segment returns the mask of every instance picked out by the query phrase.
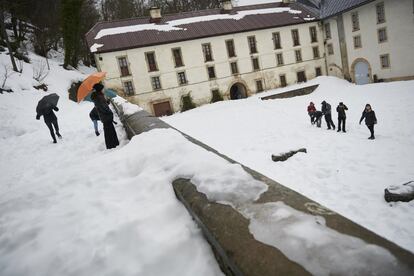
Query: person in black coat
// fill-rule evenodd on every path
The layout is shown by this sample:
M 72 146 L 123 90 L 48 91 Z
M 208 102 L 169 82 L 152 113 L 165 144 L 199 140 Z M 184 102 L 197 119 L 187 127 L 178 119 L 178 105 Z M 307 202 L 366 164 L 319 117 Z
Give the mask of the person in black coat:
M 95 106 L 91 111 L 90 110 L 89 116 L 93 123 L 96 136 L 99 136 L 100 134 L 98 128 L 98 121 L 100 120 L 98 112 Z
M 346 119 L 346 115 L 345 111 L 348 110 L 347 106 L 342 103 L 344 102 L 340 102 L 336 109 L 338 114 L 338 128 L 337 132 L 340 132 L 341 130 L 341 124 L 342 126 L 342 131 L 345 132 L 346 132 L 345 127 Z
M 59 132 L 59 128 L 57 118 L 53 110 L 58 111 L 59 111 L 58 107 L 54 106 L 47 112 L 40 114 L 41 113 L 37 113 L 36 118 L 38 120 L 40 120 L 40 118 L 43 114 L 45 124 L 46 124 L 50 131 L 53 141 L 53 143 L 57 143 L 55 132 L 59 139 L 63 138 Z M 54 130 L 53 128 L 54 126 Z
M 113 124 L 113 114 L 111 110 L 108 105 L 108 103 L 102 91 L 104 87 L 102 84 L 98 83 L 93 86 L 94 90 L 95 91 L 91 94 L 91 98 L 94 103 L 100 119 L 103 124 L 105 140 L 105 142 L 107 149 L 114 148 L 119 145 L 119 141 L 117 137 L 116 131 Z
M 322 112 L 317 110 L 316 112 L 315 110 L 313 117 L 314 115 L 314 122 L 319 129 L 321 126 L 321 119 L 323 115 L 323 113 Z
M 333 130 L 335 130 L 335 126 L 332 120 L 331 111 L 331 105 L 325 101 L 323 101 L 322 104 L 322 108 L 321 110 L 325 117 L 325 120 L 327 124 L 328 129 L 331 129 L 331 126 Z
M 367 126 L 370 131 L 371 135 L 368 139 L 375 139 L 374 132 L 374 125 L 377 124 L 377 119 L 375 113 L 372 109 L 370 105 L 371 104 L 366 104 L 365 108 L 360 119 L 359 123 L 360 125 L 364 118 Z

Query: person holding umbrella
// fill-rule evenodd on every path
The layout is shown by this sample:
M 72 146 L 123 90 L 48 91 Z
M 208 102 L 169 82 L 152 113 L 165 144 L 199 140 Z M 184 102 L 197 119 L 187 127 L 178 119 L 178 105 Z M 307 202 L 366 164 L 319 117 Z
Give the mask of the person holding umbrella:
M 57 94 L 53 93 L 44 97 L 40 100 L 36 109 L 36 114 L 37 112 L 36 119 L 39 120 L 42 115 L 44 117 L 44 121 L 48 128 L 52 137 L 53 141 L 53 143 L 57 143 L 55 132 L 58 137 L 58 138 L 62 139 L 62 137 L 60 133 L 59 132 L 59 128 L 57 118 L 54 112 L 52 111 L 59 111 L 57 104 L 59 97 Z
M 101 83 L 97 83 L 92 86 L 94 90 L 91 95 L 91 98 L 94 103 L 100 119 L 103 124 L 104 134 L 105 138 L 105 142 L 107 149 L 114 148 L 119 145 L 119 141 L 117 137 L 116 131 L 113 124 L 113 114 L 102 91 L 104 87 Z

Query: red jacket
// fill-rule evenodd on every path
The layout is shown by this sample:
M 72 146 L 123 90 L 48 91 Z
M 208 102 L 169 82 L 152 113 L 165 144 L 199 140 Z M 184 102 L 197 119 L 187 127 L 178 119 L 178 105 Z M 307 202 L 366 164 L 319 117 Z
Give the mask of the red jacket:
M 308 113 L 315 112 L 316 110 L 315 106 L 313 105 L 309 105 L 307 108 Z

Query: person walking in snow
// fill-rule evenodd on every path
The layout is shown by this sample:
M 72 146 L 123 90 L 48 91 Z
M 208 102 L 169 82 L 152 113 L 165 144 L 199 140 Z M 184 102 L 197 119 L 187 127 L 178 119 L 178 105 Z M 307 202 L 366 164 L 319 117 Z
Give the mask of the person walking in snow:
M 315 111 L 313 117 L 314 115 L 314 123 L 316 123 L 316 125 L 319 129 L 321 126 L 321 120 L 323 115 L 322 111 Z
M 309 106 L 307 108 L 308 115 L 309 115 L 311 120 L 311 124 L 314 124 L 314 112 L 316 112 L 316 109 L 313 102 L 310 102 Z
M 96 136 L 99 136 L 100 134 L 98 128 L 98 121 L 100 120 L 98 112 L 95 106 L 91 111 L 90 110 L 89 116 L 93 123 Z
M 101 83 L 96 83 L 93 87 L 94 90 L 91 95 L 91 98 L 94 103 L 100 119 L 103 124 L 105 140 L 105 142 L 107 149 L 114 148 L 119 145 L 119 141 L 117 137 L 116 131 L 113 124 L 113 114 L 102 91 L 104 87 Z
M 362 113 L 362 115 L 359 122 L 360 125 L 364 118 L 365 119 L 365 123 L 370 131 L 371 135 L 368 139 L 372 139 L 371 140 L 375 139 L 374 132 L 374 125 L 377 124 L 377 119 L 375 113 L 372 109 L 370 105 L 371 104 L 366 104 L 365 108 Z
M 342 127 L 342 131 L 345 132 L 346 132 L 345 128 L 346 120 L 346 115 L 345 111 L 348 110 L 347 106 L 342 103 L 344 102 L 340 102 L 336 109 L 338 114 L 338 128 L 337 132 L 340 132 L 341 130 L 341 125 Z
M 44 121 L 48 128 L 52 137 L 53 141 L 53 143 L 57 143 L 56 137 L 55 134 L 55 132 L 58 137 L 58 138 L 62 139 L 62 137 L 60 133 L 59 132 L 59 128 L 57 118 L 53 110 L 55 111 L 59 111 L 58 107 L 57 106 L 53 106 L 51 109 L 44 113 L 37 113 L 36 118 L 38 120 L 40 120 L 40 118 L 43 114 Z
M 325 120 L 327 124 L 328 129 L 331 129 L 331 126 L 333 130 L 335 130 L 335 126 L 332 120 L 331 111 L 331 105 L 325 101 L 323 101 L 322 104 L 322 108 L 321 110 L 324 116 L 325 116 Z

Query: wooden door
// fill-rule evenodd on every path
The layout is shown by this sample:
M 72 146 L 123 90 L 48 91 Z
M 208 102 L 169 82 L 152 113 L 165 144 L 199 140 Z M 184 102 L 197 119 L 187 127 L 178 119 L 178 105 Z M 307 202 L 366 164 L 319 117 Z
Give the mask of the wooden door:
M 153 103 L 153 108 L 155 116 L 159 117 L 163 116 L 167 116 L 172 114 L 172 111 L 171 106 L 169 101 L 164 101 L 166 102 L 162 102 L 154 104 Z

